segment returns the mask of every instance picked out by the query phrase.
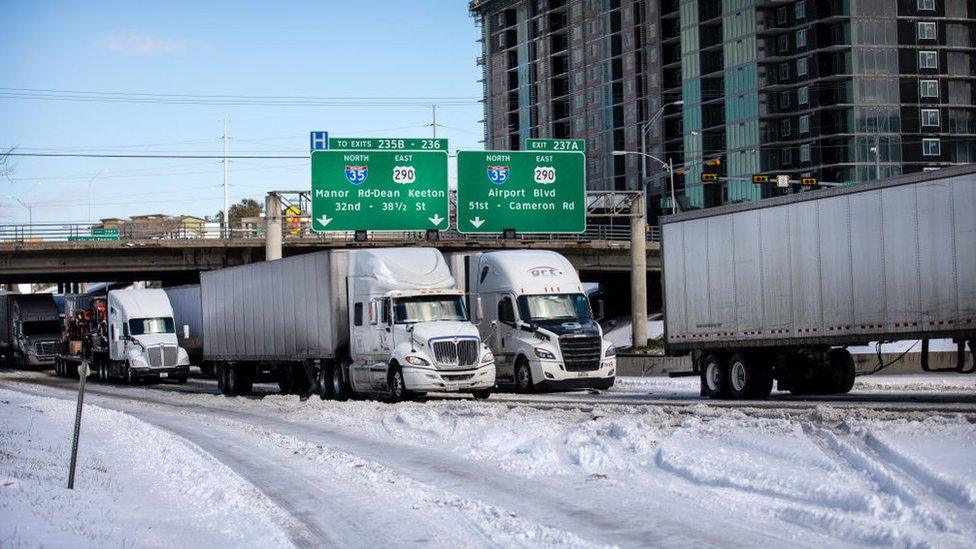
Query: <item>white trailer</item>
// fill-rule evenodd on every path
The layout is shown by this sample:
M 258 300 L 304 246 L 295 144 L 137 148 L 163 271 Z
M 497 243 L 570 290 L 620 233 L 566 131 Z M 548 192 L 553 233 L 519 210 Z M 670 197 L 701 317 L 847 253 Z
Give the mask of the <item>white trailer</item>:
M 615 349 L 603 336 L 602 330 L 594 317 L 587 297 L 576 270 L 565 257 L 553 251 L 539 250 L 511 250 L 452 254 L 450 261 L 455 277 L 464 283 L 463 287 L 472 297 L 471 304 L 480 302 L 485 314 L 479 325 L 482 336 L 495 355 L 498 384 L 511 386 L 522 392 L 537 390 L 551 391 L 586 388 L 609 389 L 614 383 L 616 366 Z
M 250 393 L 254 380 L 277 380 L 283 393 L 307 393 L 313 389 L 323 398 L 347 399 L 351 393 L 383 394 L 397 400 L 432 392 L 466 392 L 485 399 L 495 384 L 494 358 L 471 323 L 462 297 L 439 250 L 427 248 L 390 248 L 346 251 L 322 251 L 279 260 L 208 272 L 201 275 L 204 335 L 204 359 L 216 369 L 221 390 L 228 395 Z
M 171 378 L 181 383 L 186 381 L 189 369 L 189 361 L 186 351 L 179 346 L 173 316 L 173 311 L 166 293 L 160 289 L 111 290 L 107 295 L 108 319 L 108 354 L 92 353 L 93 365 L 101 381 L 122 380 L 130 383 L 140 379 L 156 379 Z
M 964 344 L 967 340 L 972 354 L 976 335 L 976 166 L 967 165 L 841 188 L 797 194 L 664 217 L 662 221 L 662 254 L 666 351 L 669 356 L 692 353 L 695 372 L 700 374 L 703 397 L 766 398 L 776 378 L 780 389 L 800 393 L 845 393 L 854 383 L 854 362 L 845 347 L 876 341 L 951 338 L 958 343 L 958 371 L 964 371 Z

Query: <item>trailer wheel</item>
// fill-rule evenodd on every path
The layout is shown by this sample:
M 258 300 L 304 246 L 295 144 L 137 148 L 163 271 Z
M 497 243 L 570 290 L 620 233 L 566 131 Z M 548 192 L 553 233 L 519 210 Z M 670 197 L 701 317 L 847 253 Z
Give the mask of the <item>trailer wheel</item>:
M 242 396 L 246 396 L 252 393 L 254 381 L 254 371 L 245 365 L 233 365 L 232 368 L 235 372 L 236 380 L 235 394 Z
M 221 390 L 223 395 L 228 396 L 234 396 L 236 393 L 236 374 L 232 364 L 228 363 L 222 363 L 219 367 L 219 373 L 221 381 Z
M 710 354 L 705 357 L 702 363 L 701 374 L 701 379 L 702 395 L 711 398 L 724 398 L 728 396 L 730 392 L 729 375 L 729 368 L 728 364 L 720 355 Z
M 474 398 L 480 400 L 488 399 L 491 394 L 491 389 L 484 389 L 482 390 L 475 390 L 471 393 Z
M 405 386 L 402 370 L 396 362 L 391 362 L 388 380 L 388 386 L 391 402 L 396 403 L 409 399 L 409 394 Z
M 836 348 L 830 350 L 828 354 L 829 376 L 828 374 L 830 392 L 840 394 L 846 394 L 852 389 L 855 381 L 855 364 L 853 358 L 848 350 L 843 348 Z
M 736 353 L 730 358 L 728 369 L 730 395 L 735 399 L 757 398 L 767 398 L 772 390 L 772 373 L 770 368 L 755 357 L 744 353 Z
M 332 396 L 338 401 L 344 401 L 348 400 L 351 391 L 348 383 L 344 378 L 343 372 L 346 370 L 347 363 L 339 363 L 330 368 L 331 372 Z
M 323 363 L 316 371 L 316 391 L 322 400 L 329 400 L 334 398 L 332 383 L 332 366 Z

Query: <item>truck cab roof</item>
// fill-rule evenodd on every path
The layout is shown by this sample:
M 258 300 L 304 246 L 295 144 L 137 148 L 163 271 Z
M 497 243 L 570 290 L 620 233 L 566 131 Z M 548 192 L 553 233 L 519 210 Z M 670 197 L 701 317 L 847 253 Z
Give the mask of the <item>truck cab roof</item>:
M 455 289 L 455 281 L 441 253 L 435 248 L 391 248 L 385 249 L 354 250 L 350 252 L 350 276 L 372 279 L 371 294 L 385 294 L 389 292 L 398 292 L 402 295 L 420 295 L 423 291 Z
M 477 266 L 471 266 L 477 269 L 478 288 L 480 292 L 512 292 L 518 294 L 583 293 L 583 288 L 577 273 L 570 261 L 560 254 L 549 250 L 505 250 L 482 253 Z
M 171 305 L 167 295 L 163 289 L 130 289 L 126 290 L 113 290 L 108 293 L 108 305 L 120 313 L 126 318 L 147 318 L 172 317 L 173 313 Z

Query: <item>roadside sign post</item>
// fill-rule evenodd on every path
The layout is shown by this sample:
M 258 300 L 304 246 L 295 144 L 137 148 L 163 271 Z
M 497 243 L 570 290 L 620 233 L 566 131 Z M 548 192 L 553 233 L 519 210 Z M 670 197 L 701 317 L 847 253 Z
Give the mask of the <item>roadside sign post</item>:
M 342 147 L 349 142 L 335 143 L 345 138 L 330 138 L 330 149 L 313 151 L 311 155 L 311 207 L 312 229 L 317 232 L 340 231 L 425 231 L 429 229 L 445 230 L 449 227 L 448 180 L 446 140 L 415 140 L 429 142 L 430 150 L 394 149 L 347 150 Z M 394 141 L 393 145 L 414 145 L 407 140 L 356 139 L 357 143 L 361 141 L 372 142 Z M 364 143 L 377 145 L 389 143 Z
M 507 228 L 524 233 L 581 233 L 585 231 L 586 220 L 585 187 L 585 160 L 583 152 L 479 151 L 459 151 L 457 159 L 458 179 L 457 202 L 457 228 L 460 233 L 503 233 Z
M 76 414 L 73 433 L 68 482 L 67 489 L 74 489 L 74 483 L 79 439 L 84 397 L 86 380 L 89 373 L 89 366 L 87 360 L 83 360 L 78 368 L 79 380 L 79 385 L 76 409 Z

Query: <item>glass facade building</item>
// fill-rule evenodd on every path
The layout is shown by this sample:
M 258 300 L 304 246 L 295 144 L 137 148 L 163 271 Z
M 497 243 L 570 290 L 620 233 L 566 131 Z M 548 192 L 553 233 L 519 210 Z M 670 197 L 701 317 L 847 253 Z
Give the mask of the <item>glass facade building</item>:
M 753 200 L 787 191 L 768 185 L 752 184 L 751 174 L 788 175 L 792 178 L 813 177 L 824 183 L 850 184 L 976 160 L 976 89 L 976 3 L 969 0 L 764 0 L 664 0 L 661 5 L 663 100 L 683 99 L 685 112 L 664 117 L 665 154 L 679 160 L 684 209 Z M 719 174 L 717 183 L 701 183 L 702 171 Z

